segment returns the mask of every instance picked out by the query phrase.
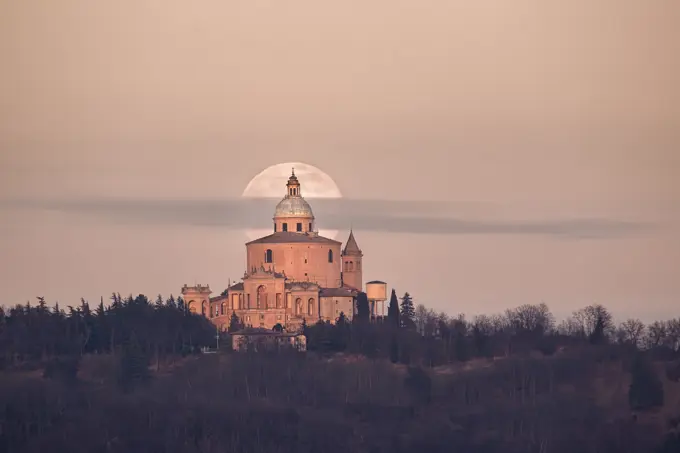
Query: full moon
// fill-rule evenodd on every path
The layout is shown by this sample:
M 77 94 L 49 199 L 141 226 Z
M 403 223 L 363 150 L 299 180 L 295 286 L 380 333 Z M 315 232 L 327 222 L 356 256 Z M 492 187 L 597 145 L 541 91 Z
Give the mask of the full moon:
M 314 208 L 312 200 L 316 198 L 341 198 L 342 195 L 337 185 L 329 175 L 315 166 L 299 162 L 289 162 L 270 166 L 252 178 L 242 193 L 243 198 L 261 198 L 272 199 L 272 213 L 276 203 L 286 195 L 286 184 L 293 168 L 300 181 L 302 196 L 310 201 L 310 205 Z M 246 233 L 249 239 L 253 240 L 273 233 L 273 229 L 247 229 Z M 320 235 L 333 239 L 337 236 L 339 230 L 319 230 Z

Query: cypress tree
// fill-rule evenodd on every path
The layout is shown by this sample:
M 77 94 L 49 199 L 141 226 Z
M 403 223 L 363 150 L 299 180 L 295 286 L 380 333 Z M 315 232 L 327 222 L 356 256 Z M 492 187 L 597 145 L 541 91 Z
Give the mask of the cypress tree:
M 400 327 L 400 319 L 399 302 L 396 293 L 395 289 L 392 289 L 389 306 L 388 307 L 388 323 L 392 326 L 396 327 Z
M 367 296 L 365 292 L 360 292 L 357 296 L 357 313 L 356 320 L 360 322 L 368 322 L 370 318 L 370 314 L 369 303 Z

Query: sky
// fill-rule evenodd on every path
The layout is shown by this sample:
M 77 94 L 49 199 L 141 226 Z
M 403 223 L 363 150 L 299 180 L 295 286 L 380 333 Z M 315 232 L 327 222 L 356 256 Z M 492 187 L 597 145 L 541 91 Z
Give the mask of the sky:
M 217 292 L 244 273 L 246 237 L 238 221 L 269 222 L 274 206 L 245 208 L 237 199 L 251 179 L 269 165 L 293 161 L 315 165 L 330 175 L 346 197 L 344 211 L 318 204 L 317 223 L 339 229 L 343 239 L 351 224 L 364 255 L 364 280 L 381 279 L 400 294 L 409 291 L 416 302 L 453 314 L 494 313 L 520 304 L 546 302 L 559 317 L 591 303 L 606 304 L 618 318 L 637 317 L 647 320 L 680 315 L 680 26 L 680 4 L 675 0 L 579 0 L 549 3 L 543 0 L 421 1 L 388 0 L 329 2 L 130 0 L 95 2 L 85 0 L 0 0 L 0 302 L 8 306 L 43 296 L 62 305 L 108 297 L 111 292 L 177 295 L 183 283 L 209 283 Z

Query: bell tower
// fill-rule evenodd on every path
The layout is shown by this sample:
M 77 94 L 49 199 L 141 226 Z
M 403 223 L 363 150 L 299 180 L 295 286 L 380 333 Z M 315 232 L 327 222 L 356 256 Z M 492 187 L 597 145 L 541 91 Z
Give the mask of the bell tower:
M 353 234 L 352 229 L 351 231 L 345 247 L 342 252 L 342 284 L 358 290 L 362 292 L 362 252 L 358 246 Z

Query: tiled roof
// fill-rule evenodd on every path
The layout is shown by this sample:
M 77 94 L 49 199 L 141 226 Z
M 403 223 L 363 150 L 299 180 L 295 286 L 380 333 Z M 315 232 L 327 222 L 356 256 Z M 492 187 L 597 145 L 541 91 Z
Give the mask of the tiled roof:
M 357 294 L 356 290 L 346 287 L 340 288 L 322 288 L 320 291 L 320 297 L 353 297 Z
M 300 233 L 294 232 L 276 232 L 272 234 L 249 242 L 245 245 L 260 243 L 318 243 L 337 244 L 341 244 L 341 242 L 313 234 Z
M 215 296 L 217 297 L 212 297 L 208 300 L 211 302 L 218 302 L 222 300 L 227 300 L 228 298 L 228 296 Z
M 244 290 L 244 285 L 241 281 L 241 283 L 237 283 L 228 288 L 230 289 L 228 290 L 240 291 Z
M 350 231 L 350 234 L 345 247 L 343 251 L 343 254 L 348 254 L 352 255 L 361 254 L 361 250 L 360 250 L 356 241 L 353 234 L 353 231 Z

